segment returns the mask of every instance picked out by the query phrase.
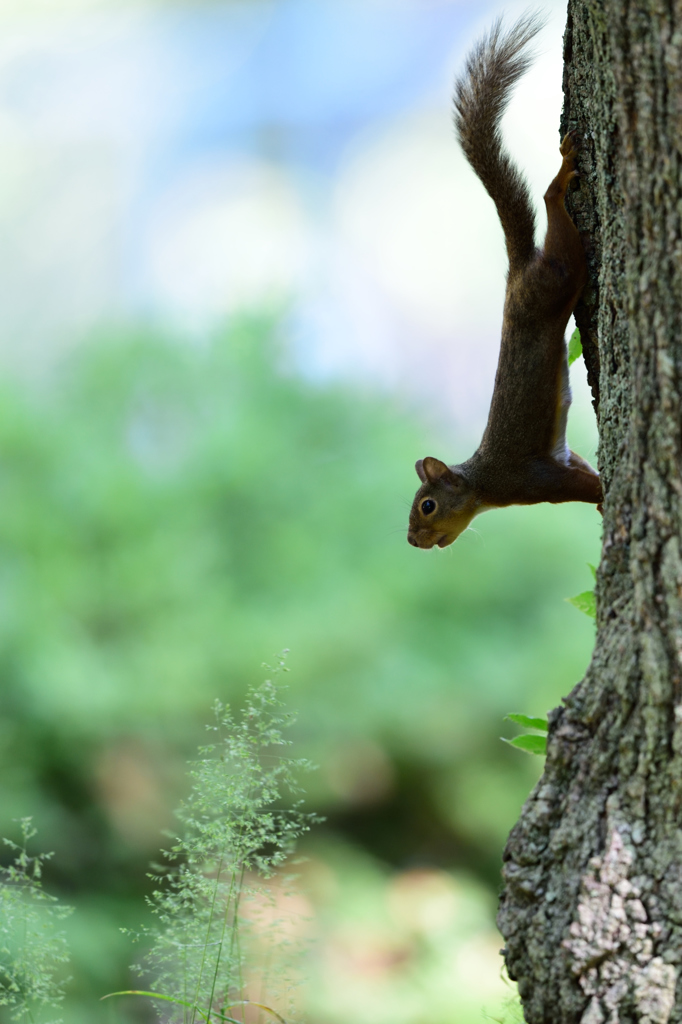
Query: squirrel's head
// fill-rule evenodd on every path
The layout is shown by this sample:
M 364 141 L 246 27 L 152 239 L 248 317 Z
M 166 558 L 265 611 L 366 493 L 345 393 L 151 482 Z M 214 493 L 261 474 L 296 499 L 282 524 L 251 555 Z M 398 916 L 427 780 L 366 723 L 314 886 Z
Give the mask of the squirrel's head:
M 463 476 L 436 458 L 428 457 L 416 463 L 415 467 L 422 484 L 415 497 L 409 517 L 408 542 L 417 548 L 429 549 L 436 545 L 443 548 L 450 544 L 464 531 L 481 508 L 475 494 Z

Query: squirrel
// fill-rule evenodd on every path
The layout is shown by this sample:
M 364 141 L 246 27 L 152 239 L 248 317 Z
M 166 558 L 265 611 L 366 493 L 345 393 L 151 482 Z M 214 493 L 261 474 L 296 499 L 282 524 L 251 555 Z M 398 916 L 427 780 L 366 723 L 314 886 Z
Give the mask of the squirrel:
M 509 265 L 503 319 L 500 353 L 487 425 L 476 453 L 462 464 L 449 466 L 433 456 L 418 460 L 415 468 L 422 483 L 411 508 L 407 539 L 413 546 L 426 549 L 450 545 L 479 513 L 501 506 L 579 501 L 601 505 L 603 498 L 599 473 L 566 446 L 566 426 L 571 397 L 564 330 L 587 279 L 586 260 L 579 234 L 563 204 L 567 186 L 576 177 L 577 133 L 569 132 L 560 144 L 561 168 L 544 195 L 548 224 L 543 249 L 535 249 L 535 219 L 527 184 L 504 149 L 499 125 L 514 85 L 532 63 L 527 46 L 544 24 L 537 15 L 528 14 L 503 33 L 501 18 L 470 53 L 462 77 L 455 82 L 455 129 L 465 155 L 494 202 L 504 232 Z

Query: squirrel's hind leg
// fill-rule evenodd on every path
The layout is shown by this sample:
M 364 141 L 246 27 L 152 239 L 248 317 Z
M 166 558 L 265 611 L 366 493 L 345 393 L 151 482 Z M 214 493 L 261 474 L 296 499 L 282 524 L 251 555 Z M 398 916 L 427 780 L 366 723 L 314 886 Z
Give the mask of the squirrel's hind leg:
M 587 275 L 585 255 L 578 231 L 565 208 L 564 199 L 569 182 L 576 177 L 575 162 L 578 153 L 576 132 L 571 132 L 564 137 L 560 150 L 563 159 L 559 172 L 550 184 L 544 196 L 548 221 L 547 232 L 541 256 L 546 263 L 560 271 L 562 304 L 567 306 L 571 312 L 586 281 Z

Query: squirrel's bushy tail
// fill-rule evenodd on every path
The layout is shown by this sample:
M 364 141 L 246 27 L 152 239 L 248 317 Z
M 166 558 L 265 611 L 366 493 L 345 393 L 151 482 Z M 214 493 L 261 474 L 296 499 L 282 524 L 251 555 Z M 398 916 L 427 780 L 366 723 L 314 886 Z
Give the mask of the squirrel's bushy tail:
M 496 21 L 490 31 L 469 53 L 463 75 L 456 80 L 454 98 L 456 131 L 464 153 L 496 205 L 505 235 L 511 271 L 533 257 L 535 250 L 535 219 L 527 184 L 503 148 L 500 122 L 509 100 L 512 88 L 532 63 L 533 54 L 528 51 L 528 45 L 545 24 L 542 15 L 528 12 L 508 30 L 504 30 L 501 18 Z

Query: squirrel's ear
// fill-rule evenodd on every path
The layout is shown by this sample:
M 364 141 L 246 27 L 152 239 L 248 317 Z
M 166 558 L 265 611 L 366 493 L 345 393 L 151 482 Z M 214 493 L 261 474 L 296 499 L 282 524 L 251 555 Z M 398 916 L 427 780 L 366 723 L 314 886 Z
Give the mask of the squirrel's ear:
M 423 460 L 419 459 L 415 464 L 415 469 L 419 478 L 423 482 L 421 483 L 426 483 L 428 479 L 423 466 Z
M 424 483 L 428 482 L 433 483 L 447 475 L 451 475 L 449 468 L 444 462 L 432 457 L 427 457 L 416 464 L 418 474 Z

